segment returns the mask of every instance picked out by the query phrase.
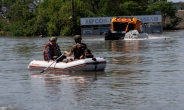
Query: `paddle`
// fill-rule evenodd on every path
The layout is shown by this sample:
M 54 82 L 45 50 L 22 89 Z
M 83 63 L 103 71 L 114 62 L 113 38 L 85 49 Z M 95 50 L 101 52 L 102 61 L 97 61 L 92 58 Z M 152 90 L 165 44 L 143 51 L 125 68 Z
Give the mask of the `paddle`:
M 50 67 L 53 63 L 57 62 L 57 60 L 61 58 L 64 54 L 64 53 L 60 56 L 52 63 L 47 67 L 40 72 L 41 73 L 42 73 Z

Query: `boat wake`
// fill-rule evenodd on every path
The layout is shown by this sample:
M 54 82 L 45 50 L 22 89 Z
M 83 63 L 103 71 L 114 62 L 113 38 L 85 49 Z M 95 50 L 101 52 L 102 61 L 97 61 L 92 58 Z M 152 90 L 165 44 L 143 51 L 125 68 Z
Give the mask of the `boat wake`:
M 140 33 L 136 30 L 133 30 L 129 31 L 129 32 L 125 34 L 124 40 L 143 40 L 156 39 L 165 39 L 170 37 L 157 36 L 149 35 L 146 33 Z
M 160 36 L 162 37 L 156 37 L 152 36 L 151 38 L 150 36 L 147 38 L 126 38 L 122 40 L 128 40 L 126 41 L 131 40 L 148 40 L 161 39 L 166 39 L 171 37 L 166 37 Z

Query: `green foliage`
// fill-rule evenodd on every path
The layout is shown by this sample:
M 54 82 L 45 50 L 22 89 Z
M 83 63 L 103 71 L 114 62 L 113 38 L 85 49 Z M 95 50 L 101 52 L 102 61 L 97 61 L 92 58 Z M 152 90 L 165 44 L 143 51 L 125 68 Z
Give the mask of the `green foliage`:
M 65 36 L 70 36 L 71 34 L 71 27 L 69 26 L 64 26 L 66 27 L 62 30 L 61 31 L 60 35 Z
M 171 22 L 166 24 L 167 25 L 163 28 L 168 29 L 174 29 L 182 20 L 182 19 L 178 17 L 174 17 L 176 18 L 171 19 Z
M 4 36 L 5 35 L 5 31 L 0 31 L 0 36 Z
M 10 30 L 9 27 L 10 23 L 9 25 L 9 21 L 4 18 L 3 18 L 1 19 L 0 20 L 0 36 L 3 36 L 7 35 Z
M 8 10 L 0 19 L 0 35 L 5 34 L 9 34 L 13 36 L 37 36 L 41 35 L 48 36 L 70 36 L 72 32 L 72 17 L 71 19 L 72 13 L 71 0 L 44 0 L 44 2 L 40 2 L 33 7 L 35 11 L 31 12 L 28 6 L 31 2 L 32 4 L 34 0 L 0 0 L 0 6 L 6 6 Z M 153 2 L 153 0 L 115 0 L 73 0 L 74 4 L 74 14 L 73 12 L 74 20 L 74 26 L 76 33 L 80 34 L 80 18 L 85 17 L 94 17 L 117 16 L 139 15 L 150 14 L 155 14 L 155 11 L 162 11 L 163 20 L 165 21 L 166 17 L 174 18 L 171 22 L 170 26 L 174 26 L 180 22 L 180 20 L 176 19 L 175 15 L 176 9 L 171 2 L 164 2 L 167 0 L 162 0 L 159 2 Z M 182 3 L 181 6 L 182 8 Z
M 121 12 L 124 12 L 124 15 L 128 15 L 129 16 L 138 14 L 138 16 L 141 11 L 141 7 L 139 7 L 138 3 L 131 1 L 129 1 L 127 2 L 122 3 L 124 4 L 120 4 L 120 8 Z
M 178 9 L 183 10 L 184 10 L 184 2 L 180 2 L 179 7 L 178 5 Z
M 157 11 L 161 11 L 161 12 L 163 19 L 163 24 L 165 27 L 165 21 L 167 17 L 170 17 L 171 19 L 176 17 L 175 14 L 177 10 L 178 9 L 174 6 L 173 6 L 172 2 L 159 1 L 161 2 L 156 2 L 152 4 L 147 8 L 146 12 L 149 14 L 153 14 Z
M 24 36 L 23 29 L 25 28 L 21 25 L 23 25 L 23 22 L 19 21 L 15 22 L 10 25 L 10 35 L 13 36 Z

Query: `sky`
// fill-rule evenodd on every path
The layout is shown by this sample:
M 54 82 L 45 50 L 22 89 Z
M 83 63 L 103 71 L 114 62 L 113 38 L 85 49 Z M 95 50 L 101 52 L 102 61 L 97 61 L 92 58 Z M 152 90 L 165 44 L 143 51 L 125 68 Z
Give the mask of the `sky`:
M 178 2 L 184 2 L 184 0 L 168 0 L 166 1 Z

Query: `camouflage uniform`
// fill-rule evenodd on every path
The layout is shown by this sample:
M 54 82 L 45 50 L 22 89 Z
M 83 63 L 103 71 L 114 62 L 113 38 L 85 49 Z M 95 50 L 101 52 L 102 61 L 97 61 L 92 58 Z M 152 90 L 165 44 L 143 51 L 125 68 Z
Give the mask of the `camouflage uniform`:
M 80 35 L 75 35 L 74 38 L 76 44 L 72 46 L 71 50 L 69 51 L 74 54 L 74 59 L 65 59 L 64 62 L 68 62 L 76 59 L 80 59 L 80 57 L 84 55 L 84 52 L 86 48 L 87 50 L 87 45 L 85 43 L 81 43 L 82 38 L 81 37 Z
M 84 43 L 78 43 L 76 44 L 72 47 L 71 52 L 75 53 L 74 54 L 74 59 L 80 59 L 80 56 L 84 55 L 84 50 L 87 49 L 87 45 Z

